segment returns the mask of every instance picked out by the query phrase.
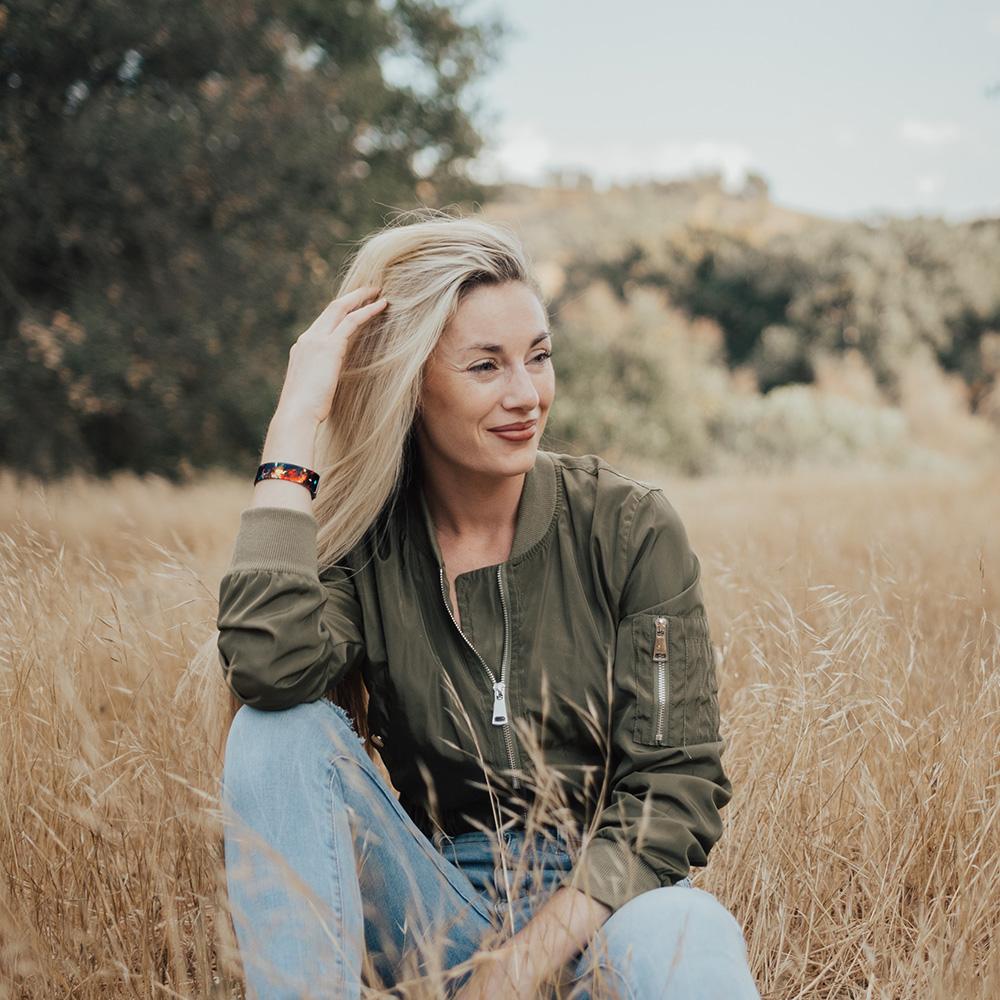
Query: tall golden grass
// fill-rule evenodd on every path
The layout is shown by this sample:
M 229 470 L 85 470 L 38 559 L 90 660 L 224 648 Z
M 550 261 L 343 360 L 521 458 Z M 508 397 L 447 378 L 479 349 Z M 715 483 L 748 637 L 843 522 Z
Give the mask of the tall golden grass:
M 1000 996 L 1000 766 L 1000 472 L 982 470 L 936 478 L 910 472 L 840 471 L 765 478 L 738 477 L 664 482 L 702 561 L 706 601 L 718 657 L 727 767 L 735 787 L 723 837 L 694 883 L 715 893 L 743 923 L 755 978 L 764 998 L 967 998 Z M 75 478 L 48 485 L 0 474 L 0 675 L 3 806 L 0 840 L 0 995 L 22 998 L 239 997 L 240 964 L 227 909 L 216 792 L 230 705 L 208 638 L 214 630 L 218 579 L 228 563 L 241 509 L 250 499 L 249 485 L 218 475 L 183 488 L 125 475 L 100 483 Z

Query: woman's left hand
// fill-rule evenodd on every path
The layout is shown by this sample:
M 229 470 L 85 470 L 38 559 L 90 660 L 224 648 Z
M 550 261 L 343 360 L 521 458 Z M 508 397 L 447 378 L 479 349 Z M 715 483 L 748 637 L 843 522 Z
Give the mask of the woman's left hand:
M 536 974 L 522 961 L 518 969 L 514 952 L 505 947 L 480 958 L 472 974 L 455 995 L 454 1000 L 494 1000 L 499 996 L 511 1000 L 535 1000 L 538 994 L 538 980 Z

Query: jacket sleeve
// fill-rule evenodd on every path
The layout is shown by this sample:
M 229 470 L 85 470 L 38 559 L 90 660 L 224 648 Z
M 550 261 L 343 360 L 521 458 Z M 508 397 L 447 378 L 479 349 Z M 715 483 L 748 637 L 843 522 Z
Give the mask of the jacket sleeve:
M 312 514 L 290 508 L 262 506 L 243 509 L 230 566 L 220 581 L 218 620 L 218 651 L 227 684 L 241 703 L 265 710 L 277 710 L 317 699 L 362 661 L 365 654 L 360 608 L 353 580 L 346 567 L 334 566 L 319 574 L 317 562 L 317 522 Z
M 731 798 L 732 788 L 721 764 L 722 748 L 714 657 L 700 585 L 700 566 L 678 514 L 659 488 L 640 495 L 626 534 L 628 567 L 621 593 L 613 668 L 612 741 L 607 803 L 564 881 L 616 910 L 637 894 L 677 881 L 687 875 L 692 865 L 706 865 L 708 852 L 722 834 L 720 810 Z

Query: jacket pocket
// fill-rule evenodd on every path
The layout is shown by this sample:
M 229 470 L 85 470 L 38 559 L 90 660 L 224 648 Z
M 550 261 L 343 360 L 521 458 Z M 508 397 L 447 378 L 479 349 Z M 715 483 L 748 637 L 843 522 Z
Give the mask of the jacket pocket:
M 632 616 L 632 655 L 635 697 L 633 740 L 638 744 L 653 746 L 681 746 L 719 740 L 719 716 L 717 678 L 707 616 L 702 612 L 685 615 L 660 614 L 643 612 Z

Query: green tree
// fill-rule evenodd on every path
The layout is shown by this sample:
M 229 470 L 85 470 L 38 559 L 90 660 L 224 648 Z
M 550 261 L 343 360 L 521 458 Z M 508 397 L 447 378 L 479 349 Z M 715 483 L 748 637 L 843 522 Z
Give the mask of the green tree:
M 458 6 L 426 0 L 269 0 L 188 0 L 143 4 L 104 0 L 81 4 L 23 0 L 0 11 L 0 463 L 23 462 L 30 441 L 32 469 L 45 476 L 73 468 L 102 473 L 122 467 L 167 474 L 212 464 L 252 463 L 294 337 L 332 296 L 338 269 L 353 240 L 384 221 L 387 208 L 481 200 L 491 192 L 467 180 L 465 166 L 483 144 L 466 97 L 470 85 L 494 59 L 505 26 L 497 21 L 463 24 Z

